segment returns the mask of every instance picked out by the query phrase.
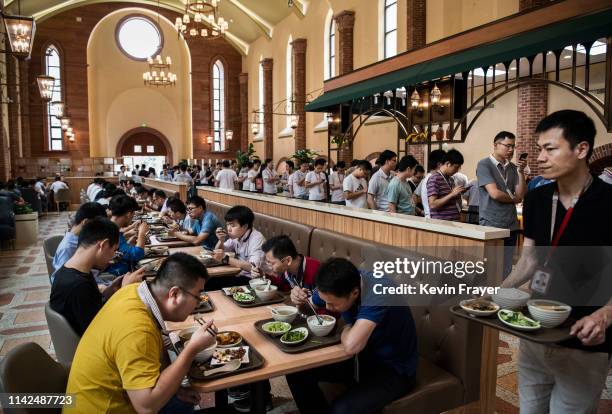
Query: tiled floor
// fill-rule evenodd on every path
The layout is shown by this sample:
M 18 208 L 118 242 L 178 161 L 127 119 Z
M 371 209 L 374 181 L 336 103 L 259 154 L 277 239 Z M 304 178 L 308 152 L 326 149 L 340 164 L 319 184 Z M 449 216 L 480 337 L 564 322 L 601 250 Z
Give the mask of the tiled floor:
M 54 357 L 54 352 L 44 316 L 44 306 L 49 297 L 50 287 L 42 247 L 42 240 L 53 235 L 62 234 L 66 228 L 66 212 L 60 216 L 52 215 L 41 219 L 39 225 L 39 239 L 36 246 L 10 251 L 0 251 L 0 359 L 6 355 L 11 349 L 20 344 L 31 341 L 37 343 Z M 497 359 L 498 365 L 497 397 L 496 408 L 497 413 L 502 414 L 518 413 L 518 398 L 516 365 L 518 345 L 517 338 L 507 335 L 502 335 Z M 291 413 L 297 412 L 284 378 L 275 378 L 272 382 L 275 406 L 274 414 Z M 598 414 L 612 414 L 612 372 L 607 381 L 607 389 L 603 392 Z

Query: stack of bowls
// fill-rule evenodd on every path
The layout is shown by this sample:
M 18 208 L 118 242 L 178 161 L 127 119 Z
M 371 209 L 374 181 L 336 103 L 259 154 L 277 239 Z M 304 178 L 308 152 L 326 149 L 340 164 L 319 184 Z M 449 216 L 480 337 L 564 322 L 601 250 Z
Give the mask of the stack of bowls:
M 530 297 L 531 296 L 527 293 L 518 289 L 512 288 L 500 288 L 497 294 L 492 295 L 493 302 L 500 306 L 503 309 L 509 309 L 514 310 L 519 309 L 525 306 Z

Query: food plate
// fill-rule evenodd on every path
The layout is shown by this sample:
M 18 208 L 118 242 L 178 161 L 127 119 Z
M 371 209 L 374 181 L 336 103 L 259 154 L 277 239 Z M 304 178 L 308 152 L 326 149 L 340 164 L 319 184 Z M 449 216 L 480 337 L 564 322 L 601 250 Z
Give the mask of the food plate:
M 216 349 L 211 360 L 210 365 L 213 366 L 218 366 L 223 365 L 231 360 L 236 359 L 240 359 L 242 364 L 249 364 L 249 346 L 239 346 L 235 347 Z
M 250 293 L 237 292 L 232 295 L 232 297 L 237 303 L 242 304 L 249 304 L 255 302 L 256 296 Z
M 232 331 L 221 331 L 223 332 L 218 332 L 216 337 L 217 343 L 217 348 L 229 348 L 238 346 L 242 342 L 243 338 L 238 332 Z
M 501 322 L 515 329 L 525 331 L 533 331 L 541 328 L 541 324 L 534 320 L 525 316 L 522 312 L 503 309 L 498 312 L 498 317 Z
M 471 299 L 469 300 L 464 300 L 460 302 L 460 307 L 471 315 L 476 316 L 489 316 L 495 314 L 500 308 L 496 303 L 482 299 Z
M 203 363 L 193 363 L 188 373 L 189 377 L 199 381 L 208 381 L 216 379 L 228 377 L 255 370 L 263 367 L 265 360 L 255 347 L 251 346 L 247 341 L 243 339 L 243 345 L 249 348 L 248 354 L 249 362 L 247 363 L 242 363 L 240 367 L 237 370 L 229 372 L 222 372 L 213 374 L 205 377 L 204 372 L 213 368 L 210 361 Z
M 291 354 L 300 353 L 322 348 L 340 343 L 343 323 L 340 319 L 332 329 L 331 333 L 323 337 L 316 337 L 309 331 L 306 320 L 299 315 L 292 324 L 292 330 L 300 329 L 304 329 L 309 332 L 308 336 L 303 342 L 296 344 L 286 344 L 281 341 L 282 336 L 278 336 L 274 337 L 267 333 L 262 329 L 262 325 L 269 322 L 273 322 L 273 319 L 268 319 L 256 321 L 254 324 L 255 328 L 264 338 L 272 343 L 283 352 Z
M 222 288 L 222 289 L 226 296 L 231 296 L 235 293 L 239 292 L 246 293 L 251 293 L 247 286 L 233 286 L 235 287 Z
M 309 335 L 308 329 L 303 327 L 299 327 L 301 328 L 296 328 L 289 331 L 284 334 L 280 337 L 280 342 L 285 345 L 292 346 L 296 346 L 301 344 L 306 341 Z
M 215 307 L 209 295 L 203 292 L 199 295 L 201 300 L 198 306 L 192 313 L 192 314 L 203 313 L 211 312 L 215 310 Z

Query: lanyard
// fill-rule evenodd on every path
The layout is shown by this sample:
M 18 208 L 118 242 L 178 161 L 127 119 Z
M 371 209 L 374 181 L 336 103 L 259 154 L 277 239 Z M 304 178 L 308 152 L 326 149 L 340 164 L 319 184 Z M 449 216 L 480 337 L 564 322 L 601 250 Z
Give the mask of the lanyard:
M 447 184 L 448 185 L 450 190 L 452 191 L 453 187 L 450 182 L 449 179 L 448 181 L 444 174 L 439 171 L 437 172 L 442 176 L 444 180 Z
M 573 213 L 575 207 L 580 198 L 586 191 L 592 183 L 592 177 L 590 177 L 578 196 L 573 198 L 569 208 L 567 209 L 560 225 L 559 230 L 555 236 L 554 231 L 559 197 L 558 184 L 555 182 L 555 191 L 553 195 L 552 202 L 551 227 L 550 230 L 551 247 L 548 252 L 544 265 L 547 265 L 563 234 L 565 231 Z

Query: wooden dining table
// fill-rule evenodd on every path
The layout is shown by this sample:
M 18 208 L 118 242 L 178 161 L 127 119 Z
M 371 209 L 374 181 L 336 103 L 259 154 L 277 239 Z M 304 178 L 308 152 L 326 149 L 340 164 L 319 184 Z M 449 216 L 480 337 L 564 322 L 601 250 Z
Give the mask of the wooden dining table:
M 263 368 L 209 381 L 191 380 L 192 387 L 201 392 L 215 392 L 242 385 L 252 384 L 252 413 L 265 413 L 265 399 L 267 391 L 264 387 L 262 381 L 281 376 L 335 363 L 351 358 L 340 344 L 296 354 L 289 354 L 282 351 L 266 337 L 255 329 L 255 321 L 270 318 L 270 310 L 265 306 L 249 308 L 241 308 L 230 298 L 221 291 L 208 292 L 215 306 L 215 311 L 205 314 L 204 318 L 208 320 L 213 319 L 216 327 L 221 331 L 231 330 L 240 333 L 247 342 L 261 354 L 264 360 Z M 189 316 L 184 322 L 167 322 L 168 330 L 178 330 L 197 326 L 193 316 Z M 218 398 L 217 404 L 221 403 Z

